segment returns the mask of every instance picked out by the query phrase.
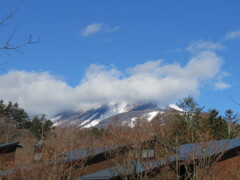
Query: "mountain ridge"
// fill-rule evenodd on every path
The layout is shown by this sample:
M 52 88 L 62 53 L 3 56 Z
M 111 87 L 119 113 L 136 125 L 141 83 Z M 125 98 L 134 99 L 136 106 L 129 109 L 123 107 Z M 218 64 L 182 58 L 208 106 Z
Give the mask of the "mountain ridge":
M 123 125 L 127 125 L 133 128 L 135 120 L 140 117 L 145 117 L 149 122 L 159 113 L 163 113 L 169 108 L 178 110 L 182 110 L 175 105 L 170 105 L 166 107 L 161 107 L 156 103 L 152 102 L 142 103 L 128 103 L 122 102 L 124 103 L 110 103 L 106 105 L 102 105 L 85 111 L 81 110 L 77 111 L 71 111 L 59 113 L 55 117 L 51 119 L 54 123 L 54 126 L 73 126 L 81 128 L 99 127 L 103 128 L 109 125 L 114 123 L 116 121 Z

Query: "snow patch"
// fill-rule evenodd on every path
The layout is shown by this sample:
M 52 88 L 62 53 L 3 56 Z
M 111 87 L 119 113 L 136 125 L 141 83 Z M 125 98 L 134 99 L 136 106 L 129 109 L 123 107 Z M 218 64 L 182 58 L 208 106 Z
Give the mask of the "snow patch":
M 148 121 L 148 122 L 152 121 L 153 118 L 157 116 L 156 115 L 159 113 L 162 114 L 165 112 L 161 111 L 162 112 L 158 111 L 152 111 L 154 112 L 150 112 L 142 115 L 142 117 L 146 117 Z M 131 118 L 130 122 L 128 124 L 129 127 L 133 128 L 135 125 L 136 121 L 138 118 L 139 117 L 135 117 Z
M 149 122 L 152 121 L 153 118 L 159 113 L 161 112 L 158 111 L 154 111 L 147 114 L 147 119 Z
M 128 104 L 125 102 L 121 102 L 123 103 L 118 103 L 114 104 L 113 110 L 114 112 L 119 113 L 127 112 L 126 106 L 127 108 Z
M 88 124 L 82 127 L 85 128 L 90 128 L 95 126 L 99 124 L 100 120 L 98 119 L 96 120 L 91 121 L 89 124 Z
M 79 125 L 82 126 L 90 121 L 92 119 L 87 119 L 89 120 L 86 120 Z
M 178 111 L 183 112 L 184 112 L 184 110 L 180 108 L 176 105 L 174 104 L 170 104 L 169 107 Z
M 135 126 L 135 123 L 137 119 L 137 117 L 134 117 L 133 119 L 132 117 L 128 125 L 128 126 L 132 128 Z

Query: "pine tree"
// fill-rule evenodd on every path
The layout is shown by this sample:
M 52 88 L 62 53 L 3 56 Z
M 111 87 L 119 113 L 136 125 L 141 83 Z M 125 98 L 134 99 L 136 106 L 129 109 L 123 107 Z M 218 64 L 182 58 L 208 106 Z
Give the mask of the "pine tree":
M 43 138 L 44 136 L 45 138 L 46 133 L 50 130 L 53 124 L 50 120 L 47 120 L 45 115 L 42 115 L 40 119 L 38 116 L 36 116 L 34 117 L 30 124 L 30 128 L 29 128 L 32 133 L 39 139 Z
M 213 109 L 211 110 L 210 110 L 208 118 L 208 125 L 215 139 L 222 139 L 227 137 L 227 125 L 226 121 L 222 118 L 223 117 L 219 115 L 219 111 L 215 110 L 217 109 Z
M 234 114 L 234 112 L 230 109 L 225 112 L 224 120 L 226 121 L 227 125 L 227 138 L 234 138 L 238 135 L 240 131 L 240 127 L 238 123 L 239 121 L 238 114 Z
M 180 112 L 176 111 L 176 115 L 178 120 L 176 122 L 176 132 L 175 132 L 178 137 L 178 138 L 182 138 L 183 143 L 194 142 L 198 141 L 197 140 L 197 135 L 196 137 L 197 132 L 201 129 L 201 123 L 202 119 L 201 115 L 203 108 L 204 107 L 200 107 L 193 97 L 189 96 L 178 102 L 180 103 L 177 103 L 177 106 L 182 109 L 184 110 Z
M 10 100 L 7 105 L 5 105 L 3 100 L 0 100 L 0 114 L 1 126 L 5 126 L 9 128 L 9 126 L 13 126 L 20 129 L 29 129 L 36 137 L 40 139 L 46 132 L 50 130 L 53 124 L 50 120 L 46 119 L 46 116 L 44 115 L 41 117 L 35 116 L 31 121 L 28 115 L 25 111 L 24 109 L 20 108 L 18 104 L 16 103 L 13 104 Z
M 17 103 L 13 104 L 10 100 L 8 104 L 3 110 L 3 113 L 9 120 L 10 121 L 14 124 L 15 127 L 20 128 L 26 128 L 26 124 L 28 124 L 29 120 L 30 120 L 28 114 L 23 110 L 25 109 L 19 108 L 19 105 Z

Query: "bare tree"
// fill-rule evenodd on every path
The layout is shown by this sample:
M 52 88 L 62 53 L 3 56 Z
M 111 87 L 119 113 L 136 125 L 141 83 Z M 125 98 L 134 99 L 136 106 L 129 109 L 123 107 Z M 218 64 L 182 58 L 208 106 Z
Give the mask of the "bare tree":
M 28 37 L 26 41 L 18 43 L 19 44 L 12 44 L 12 41 L 17 31 L 17 28 L 15 28 L 15 29 L 11 34 L 10 32 L 9 37 L 0 44 L 0 50 L 3 50 L 5 52 L 10 50 L 14 50 L 20 53 L 22 53 L 24 52 L 20 50 L 20 48 L 27 45 L 34 44 L 39 42 L 39 38 L 38 40 L 33 40 L 31 35 Z M 0 28 L 4 28 L 7 24 L 10 19 L 14 17 L 14 16 L 18 11 L 22 5 L 24 1 L 25 0 L 22 0 L 18 7 L 12 11 L 10 11 L 7 15 L 3 16 L 4 17 L 0 19 Z

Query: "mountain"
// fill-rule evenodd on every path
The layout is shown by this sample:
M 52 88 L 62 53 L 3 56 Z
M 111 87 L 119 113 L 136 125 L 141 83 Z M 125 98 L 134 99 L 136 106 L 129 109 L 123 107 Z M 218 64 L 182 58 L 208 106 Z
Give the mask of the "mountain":
M 114 104 L 110 104 L 104 105 L 91 109 L 85 111 L 79 110 L 81 111 L 77 111 L 63 112 L 58 114 L 53 118 L 51 119 L 54 123 L 55 126 L 71 126 L 83 128 L 98 127 L 104 128 L 110 124 L 119 123 L 123 125 L 128 125 L 133 127 L 135 122 L 137 118 L 141 117 L 145 117 L 149 122 L 159 113 L 163 113 L 167 108 L 161 108 L 155 103 L 131 103 L 133 104 L 125 103 L 116 103 Z M 171 104 L 170 107 L 179 110 L 177 106 Z

